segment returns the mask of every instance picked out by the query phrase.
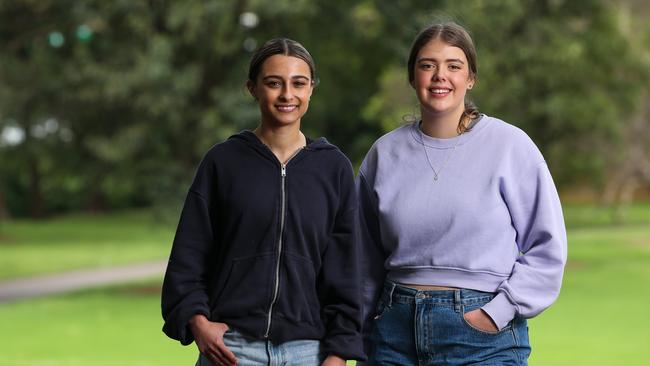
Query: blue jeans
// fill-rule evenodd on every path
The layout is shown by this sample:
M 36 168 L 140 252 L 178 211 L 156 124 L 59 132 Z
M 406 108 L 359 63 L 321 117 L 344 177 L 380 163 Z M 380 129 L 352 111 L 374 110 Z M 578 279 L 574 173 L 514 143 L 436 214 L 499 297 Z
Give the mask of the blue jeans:
M 320 341 L 316 340 L 299 340 L 286 342 L 281 344 L 275 345 L 269 340 L 259 340 L 245 336 L 238 332 L 231 329 L 225 333 L 223 338 L 226 346 L 234 353 L 238 360 L 237 366 L 273 366 L 277 365 L 296 366 L 300 365 L 311 366 L 319 366 L 325 360 L 320 348 Z M 213 366 L 208 358 L 201 354 L 195 366 Z
M 465 289 L 434 291 L 419 291 L 387 281 L 377 305 L 377 310 L 371 337 L 372 344 L 367 365 L 526 365 L 530 351 L 527 322 L 521 318 L 516 318 L 500 331 L 492 333 L 476 329 L 464 320 L 463 314 L 481 307 L 493 298 L 495 294 Z

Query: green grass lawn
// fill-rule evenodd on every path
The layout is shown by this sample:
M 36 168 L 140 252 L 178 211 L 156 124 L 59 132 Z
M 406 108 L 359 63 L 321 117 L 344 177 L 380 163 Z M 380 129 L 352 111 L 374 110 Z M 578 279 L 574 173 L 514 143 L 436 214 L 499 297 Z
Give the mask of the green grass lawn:
M 533 352 L 530 365 L 572 366 L 585 365 L 645 365 L 650 357 L 650 321 L 645 315 L 650 294 L 650 205 L 635 205 L 628 215 L 630 224 L 613 224 L 608 213 L 592 206 L 570 206 L 565 209 L 569 231 L 569 259 L 560 298 L 552 307 L 529 323 Z M 161 331 L 162 321 L 160 316 L 159 295 L 160 279 L 143 284 L 100 289 L 0 305 L 0 364 L 8 366 L 43 365 L 47 366 L 70 365 L 192 365 L 196 358 L 196 346 L 183 347 L 177 342 L 167 339 Z M 127 219 L 112 217 L 116 224 L 112 229 L 101 229 L 108 233 L 133 221 L 134 225 L 130 230 L 143 238 L 149 229 L 136 230 L 136 226 L 150 221 L 137 215 Z M 165 242 L 150 245 L 159 249 L 163 258 L 169 250 L 171 232 L 167 231 L 159 238 Z M 115 246 L 126 242 L 129 250 L 134 246 L 143 252 L 136 241 L 123 231 Z M 100 218 L 92 218 L 86 223 L 99 227 Z M 39 224 L 30 229 L 26 225 L 24 232 L 39 232 Z
M 167 338 L 161 331 L 162 323 L 160 312 L 159 292 L 161 279 L 146 283 L 125 287 L 113 287 L 8 304 L 0 305 L 0 364 L 6 366 L 81 366 L 92 365 L 101 366 L 190 365 L 195 362 L 197 353 L 195 345 L 183 347 L 179 343 Z
M 146 211 L 136 211 L 123 213 L 106 215 L 73 215 L 40 221 L 26 220 L 15 220 L 7 222 L 0 222 L 0 280 L 23 276 L 37 275 L 89 267 L 103 267 L 152 260 L 165 260 L 169 253 L 176 223 L 162 222 Z
M 650 224 L 641 225 L 609 227 L 571 230 L 569 234 L 569 260 L 560 297 L 553 306 L 537 318 L 530 321 L 530 331 L 533 350 L 530 365 L 646 365 L 650 356 L 650 321 L 646 315 L 650 295 Z

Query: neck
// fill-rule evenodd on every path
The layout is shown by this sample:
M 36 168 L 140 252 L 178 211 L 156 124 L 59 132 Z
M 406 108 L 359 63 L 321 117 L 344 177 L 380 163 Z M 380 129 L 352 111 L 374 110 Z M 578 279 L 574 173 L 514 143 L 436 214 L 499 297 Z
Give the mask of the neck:
M 293 126 L 271 127 L 261 124 L 253 131 L 260 140 L 272 151 L 279 161 L 284 163 L 299 149 L 306 145 L 306 139 L 300 130 L 298 126 Z
M 458 125 L 463 112 L 463 109 L 458 112 L 442 114 L 431 113 L 431 112 L 421 107 L 422 123 L 421 128 L 423 133 L 431 137 L 440 138 L 450 138 L 458 136 Z

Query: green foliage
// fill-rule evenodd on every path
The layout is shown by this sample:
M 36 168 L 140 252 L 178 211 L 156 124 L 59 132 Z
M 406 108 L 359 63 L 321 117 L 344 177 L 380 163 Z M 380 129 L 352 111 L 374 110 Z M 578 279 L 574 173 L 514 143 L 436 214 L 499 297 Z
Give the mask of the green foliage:
M 396 16 L 386 17 L 398 24 L 388 24 L 386 33 L 402 38 L 401 45 L 407 45 L 415 36 L 395 29 L 408 29 L 398 23 L 407 18 L 420 29 L 433 21 L 455 20 L 466 26 L 471 32 L 478 50 L 478 81 L 470 96 L 484 113 L 501 118 L 522 128 L 533 138 L 547 158 L 559 185 L 578 182 L 597 186 L 602 183 L 608 156 L 623 143 L 621 136 L 632 113 L 636 110 L 639 98 L 649 79 L 648 62 L 638 56 L 648 48 L 632 48 L 620 20 L 620 10 L 603 1 L 591 0 L 577 2 L 561 1 L 528 0 L 524 1 L 473 1 L 441 3 L 432 16 L 430 12 L 415 12 L 412 6 L 383 4 L 383 9 L 397 12 Z M 384 131 L 392 129 L 394 124 L 387 123 L 378 115 L 390 116 L 391 112 L 372 113 L 384 108 L 394 112 L 411 108 L 410 102 L 403 101 L 405 90 L 398 82 L 390 89 L 382 85 L 370 100 L 364 118 L 383 125 Z M 400 54 L 399 63 L 392 61 L 386 69 L 389 74 L 396 65 L 404 64 L 409 49 L 396 49 Z
M 559 184 L 587 181 L 598 186 L 616 148 L 621 145 L 629 116 L 635 111 L 640 95 L 648 80 L 648 27 L 639 22 L 626 21 L 622 11 L 605 0 L 565 1 L 535 0 L 468 1 L 316 0 L 244 1 L 240 0 L 128 1 L 17 0 L 0 2 L 0 131 L 11 125 L 26 131 L 22 144 L 0 146 L 0 207 L 8 206 L 11 213 L 37 215 L 83 208 L 95 210 L 156 204 L 177 208 L 198 161 L 210 146 L 245 128 L 254 128 L 258 118 L 257 107 L 245 90 L 246 67 L 253 48 L 272 37 L 285 36 L 301 41 L 315 57 L 320 84 L 316 89 L 302 128 L 310 137 L 325 135 L 358 163 L 376 137 L 400 124 L 404 115 L 417 115 L 417 104 L 406 78 L 405 62 L 411 41 L 422 27 L 435 20 L 457 20 L 471 29 L 479 51 L 479 81 L 471 95 L 482 111 L 520 126 L 536 141 L 547 158 Z M 258 22 L 246 23 L 240 20 L 245 13 L 254 13 Z M 639 32 L 629 32 L 625 24 L 638 24 Z
M 388 132 L 398 127 L 402 124 L 414 120 L 419 113 L 419 103 L 408 82 L 405 77 L 403 68 L 394 67 L 386 69 L 380 77 L 378 92 L 369 100 L 361 115 L 368 121 L 378 121 L 382 131 Z M 390 99 L 390 103 L 385 102 Z
M 616 12 L 601 1 L 586 1 L 577 6 L 575 2 L 555 2 L 529 1 L 519 4 L 526 16 L 499 25 L 503 32 L 501 42 L 490 39 L 483 41 L 480 35 L 493 31 L 488 25 L 471 27 L 477 33 L 477 43 L 484 48 L 478 52 L 489 54 L 494 61 L 491 69 L 480 75 L 475 97 L 488 113 L 495 114 L 520 126 L 530 134 L 545 154 L 555 172 L 556 180 L 561 183 L 579 180 L 601 182 L 604 169 L 603 161 L 621 141 L 620 136 L 634 108 L 647 74 L 643 65 L 629 46 L 620 30 Z M 494 93 L 494 87 L 500 90 Z

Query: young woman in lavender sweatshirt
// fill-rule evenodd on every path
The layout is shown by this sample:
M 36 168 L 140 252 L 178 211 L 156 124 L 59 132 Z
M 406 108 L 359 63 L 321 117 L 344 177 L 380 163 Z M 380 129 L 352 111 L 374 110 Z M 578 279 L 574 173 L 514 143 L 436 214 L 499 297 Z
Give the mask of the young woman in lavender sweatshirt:
M 477 55 L 472 41 L 465 29 L 455 23 L 441 23 L 425 28 L 414 41 L 408 61 L 408 78 L 420 102 L 421 120 L 398 128 L 377 140 L 363 161 L 357 183 L 359 193 L 363 243 L 366 350 L 372 365 L 526 365 L 530 350 L 526 319 L 535 316 L 552 304 L 559 294 L 567 251 L 566 235 L 559 198 L 544 158 L 531 140 L 522 130 L 496 118 L 479 113 L 476 107 L 466 100 L 466 94 L 477 82 Z

